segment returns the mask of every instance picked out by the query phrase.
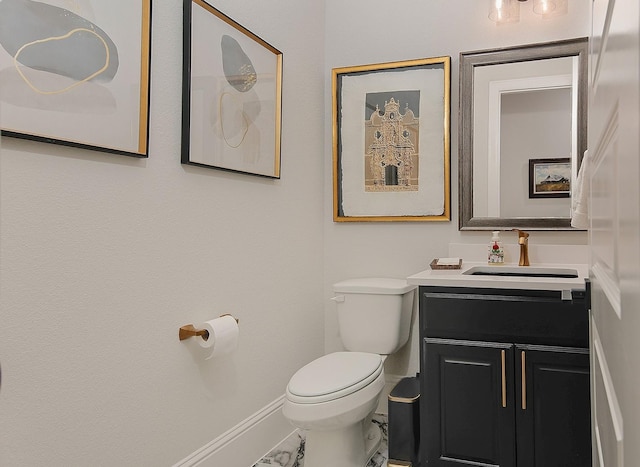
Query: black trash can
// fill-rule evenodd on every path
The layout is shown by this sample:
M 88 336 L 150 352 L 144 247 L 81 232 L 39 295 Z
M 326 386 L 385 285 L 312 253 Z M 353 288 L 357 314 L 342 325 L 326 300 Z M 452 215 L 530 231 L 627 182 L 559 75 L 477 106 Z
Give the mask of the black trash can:
M 419 445 L 420 435 L 419 412 L 420 385 L 418 375 L 414 377 L 403 378 L 394 388 L 388 396 L 388 467 L 414 467 L 419 466 Z

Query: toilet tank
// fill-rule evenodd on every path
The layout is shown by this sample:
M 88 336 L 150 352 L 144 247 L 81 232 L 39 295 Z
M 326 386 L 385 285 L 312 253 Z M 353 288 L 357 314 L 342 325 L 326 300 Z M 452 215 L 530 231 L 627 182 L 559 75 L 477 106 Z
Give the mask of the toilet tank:
M 333 299 L 337 305 L 337 315 L 341 340 L 347 350 L 374 353 L 384 355 L 393 353 L 404 345 L 408 340 L 412 317 L 415 290 L 416 286 L 407 284 L 405 280 L 388 278 L 362 278 L 342 281 L 333 285 L 333 290 L 336 294 Z

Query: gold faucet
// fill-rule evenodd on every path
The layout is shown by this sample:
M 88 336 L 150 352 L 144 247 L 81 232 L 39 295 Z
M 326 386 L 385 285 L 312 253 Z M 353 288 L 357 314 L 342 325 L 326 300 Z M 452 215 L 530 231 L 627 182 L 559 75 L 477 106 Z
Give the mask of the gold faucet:
M 529 260 L 528 253 L 528 241 L 529 233 L 518 229 L 512 229 L 518 233 L 518 242 L 520 246 L 520 251 L 519 266 L 530 266 Z

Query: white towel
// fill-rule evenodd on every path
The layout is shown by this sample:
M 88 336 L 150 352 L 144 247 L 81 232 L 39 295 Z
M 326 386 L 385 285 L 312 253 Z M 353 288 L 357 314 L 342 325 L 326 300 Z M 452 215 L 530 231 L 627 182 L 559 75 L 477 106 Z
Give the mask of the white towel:
M 584 229 L 588 229 L 589 225 L 588 208 L 589 191 L 588 182 L 589 163 L 588 150 L 586 150 L 577 176 L 576 185 L 572 191 L 571 214 L 571 226 L 575 228 Z

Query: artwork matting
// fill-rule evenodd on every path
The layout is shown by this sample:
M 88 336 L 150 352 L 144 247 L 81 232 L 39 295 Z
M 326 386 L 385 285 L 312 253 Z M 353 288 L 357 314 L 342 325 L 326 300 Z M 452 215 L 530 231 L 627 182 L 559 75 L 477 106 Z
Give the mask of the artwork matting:
M 546 158 L 542 159 L 529 159 L 529 198 L 567 198 L 571 196 L 571 163 L 570 158 Z
M 272 178 L 280 178 L 282 66 L 283 53 L 203 0 L 184 0 L 182 152 L 181 161 L 186 164 Z
M 337 222 L 397 221 L 450 221 L 450 56 L 332 69 L 333 106 L 333 219 Z
M 148 157 L 149 83 L 151 18 L 151 0 L 114 0 L 107 2 L 49 0 L 37 1 L 28 0 L 18 1 L 0 1 L 0 127 L 3 136 L 7 136 L 116 154 L 138 157 Z

